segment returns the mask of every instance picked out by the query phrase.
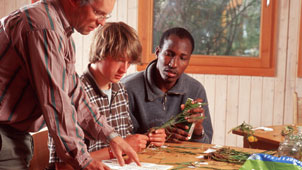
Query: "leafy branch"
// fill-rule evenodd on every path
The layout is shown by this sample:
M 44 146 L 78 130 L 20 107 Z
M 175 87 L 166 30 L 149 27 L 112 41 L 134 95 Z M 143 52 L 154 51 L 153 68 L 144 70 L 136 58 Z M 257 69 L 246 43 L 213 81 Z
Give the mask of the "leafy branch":
M 253 142 L 257 142 L 258 140 L 254 135 L 254 131 L 252 126 L 244 122 L 242 124 L 236 127 L 231 129 L 228 133 L 233 132 L 231 131 L 239 130 L 245 134 L 246 134 L 247 140 L 252 143 Z
M 196 102 L 198 103 L 193 102 L 193 99 L 189 98 L 188 98 L 185 104 L 185 106 L 183 110 L 178 114 L 173 117 L 167 121 L 167 122 L 160 126 L 151 128 L 151 132 L 156 130 L 157 129 L 173 127 L 175 125 L 180 123 L 184 123 L 187 122 L 186 117 L 187 117 L 193 114 L 189 112 L 190 110 L 195 108 L 202 107 L 204 105 L 206 105 L 206 103 L 202 103 Z M 206 117 L 204 116 L 201 116 L 193 118 L 197 120 L 201 119 L 203 119 Z
M 244 163 L 252 153 L 245 152 L 241 151 L 237 151 L 233 149 L 226 147 L 228 148 L 222 148 L 214 152 L 208 154 L 204 157 L 206 158 L 214 160 L 223 162 L 227 162 L 241 165 L 244 164 Z M 277 153 L 274 151 L 265 151 L 261 153 L 263 153 L 271 155 L 273 155 Z

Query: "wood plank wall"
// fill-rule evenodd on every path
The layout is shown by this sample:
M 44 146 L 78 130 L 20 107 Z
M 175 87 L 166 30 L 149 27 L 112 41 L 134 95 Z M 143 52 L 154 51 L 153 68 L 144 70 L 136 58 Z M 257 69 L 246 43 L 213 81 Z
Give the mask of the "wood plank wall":
M 197 74 L 189 74 L 201 82 L 205 87 L 207 92 L 214 131 L 213 143 L 218 144 L 236 146 L 242 146 L 242 138 L 228 133 L 229 130 L 244 121 L 254 126 L 264 126 L 286 124 L 291 124 L 293 121 L 293 92 L 296 91 L 299 97 L 302 97 L 302 79 L 297 77 L 297 65 L 299 25 L 299 21 L 301 6 L 301 2 L 298 0 L 285 1 L 287 0 L 279 0 L 279 19 L 277 41 L 277 73 L 275 77 L 239 76 L 219 75 Z M 107 21 L 122 21 L 127 23 L 137 29 L 137 0 L 117 0 L 113 13 L 113 17 Z M 84 37 L 76 32 L 73 36 L 75 40 L 77 49 L 77 58 L 76 69 L 80 75 L 85 68 L 88 62 L 89 45 L 93 34 Z M 0 0 L 0 17 L 4 16 L 15 9 L 25 4 L 30 3 L 30 0 Z M 127 74 L 136 72 L 136 67 L 132 65 Z

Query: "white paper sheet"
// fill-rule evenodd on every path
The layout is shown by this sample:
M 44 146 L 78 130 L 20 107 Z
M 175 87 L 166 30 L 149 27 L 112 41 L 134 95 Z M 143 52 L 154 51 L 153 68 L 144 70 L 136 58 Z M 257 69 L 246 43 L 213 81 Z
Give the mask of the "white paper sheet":
M 213 146 L 212 147 L 212 148 L 217 149 L 224 147 L 221 145 L 215 145 Z
M 111 160 L 103 160 L 104 165 L 105 164 L 113 170 L 167 170 L 173 167 L 174 166 L 166 165 L 161 165 L 150 163 L 141 162 L 142 167 L 135 165 L 137 164 L 133 162 L 129 164 L 123 165 L 125 166 L 120 166 L 117 161 L 118 160 L 115 159 Z
M 272 128 L 264 127 L 258 127 L 251 130 L 260 130 L 269 131 L 273 131 L 273 129 Z
M 217 151 L 214 149 L 210 148 L 205 151 L 202 153 L 211 153 Z

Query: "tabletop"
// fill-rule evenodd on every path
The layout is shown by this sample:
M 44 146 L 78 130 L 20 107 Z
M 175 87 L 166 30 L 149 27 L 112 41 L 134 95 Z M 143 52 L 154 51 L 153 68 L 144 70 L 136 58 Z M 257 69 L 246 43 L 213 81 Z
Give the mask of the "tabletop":
M 220 146 L 210 144 L 206 144 L 194 142 L 184 142 L 180 143 L 167 143 L 162 147 L 149 147 L 138 153 L 139 159 L 142 164 L 145 165 L 148 163 L 152 163 L 151 168 L 158 170 L 158 165 L 174 166 L 168 170 L 191 170 L 192 168 L 199 169 L 225 170 L 238 170 L 242 165 L 234 163 L 230 163 L 212 160 L 204 157 L 206 155 L 205 150 L 212 149 L 217 150 L 221 148 L 228 148 L 233 149 L 238 152 L 243 152 L 251 154 L 256 153 L 260 153 L 264 150 L 255 149 L 234 147 Z M 113 166 L 106 165 L 112 168 L 112 170 L 136 170 L 134 169 L 142 170 L 151 169 L 145 166 L 139 167 L 135 165 L 126 165 L 123 167 L 119 166 L 116 160 L 104 160 L 104 163 L 108 163 Z M 72 170 L 71 165 L 63 169 L 66 170 Z M 157 166 L 155 169 L 155 165 Z
M 256 142 L 251 143 L 247 141 L 246 137 L 244 137 L 244 147 L 247 148 L 261 149 L 268 150 L 274 150 L 278 149 L 280 142 L 282 142 L 284 140 L 284 136 L 281 135 L 282 130 L 288 125 L 276 125 L 274 126 L 267 126 L 268 128 L 272 128 L 273 130 L 274 131 L 255 130 L 254 132 L 254 136 L 257 137 L 258 141 Z M 243 136 L 247 135 L 245 133 L 239 130 L 233 130 L 232 133 L 235 134 Z
M 146 148 L 143 152 L 139 153 L 139 157 L 141 162 L 155 163 L 158 164 L 173 165 L 175 170 L 177 169 L 186 170 L 191 170 L 194 165 L 200 169 L 219 169 L 232 170 L 239 169 L 242 165 L 211 160 L 208 159 L 198 158 L 201 155 L 205 155 L 204 153 L 207 149 L 215 147 L 215 145 L 199 143 L 195 142 L 183 142 L 179 144 L 173 143 L 166 143 L 167 148 Z M 258 153 L 263 152 L 263 150 L 251 149 L 245 148 L 231 147 L 229 148 L 234 149 L 237 151 L 241 151 L 251 153 Z M 185 165 L 192 165 L 191 168 Z

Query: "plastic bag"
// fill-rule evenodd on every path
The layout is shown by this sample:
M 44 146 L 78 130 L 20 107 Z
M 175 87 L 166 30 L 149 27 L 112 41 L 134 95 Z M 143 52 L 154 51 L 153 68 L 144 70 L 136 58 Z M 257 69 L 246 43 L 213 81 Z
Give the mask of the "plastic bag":
M 266 154 L 252 154 L 244 164 L 239 170 L 302 170 L 302 162 L 298 160 L 291 157 L 283 156 L 281 157 L 277 157 Z

